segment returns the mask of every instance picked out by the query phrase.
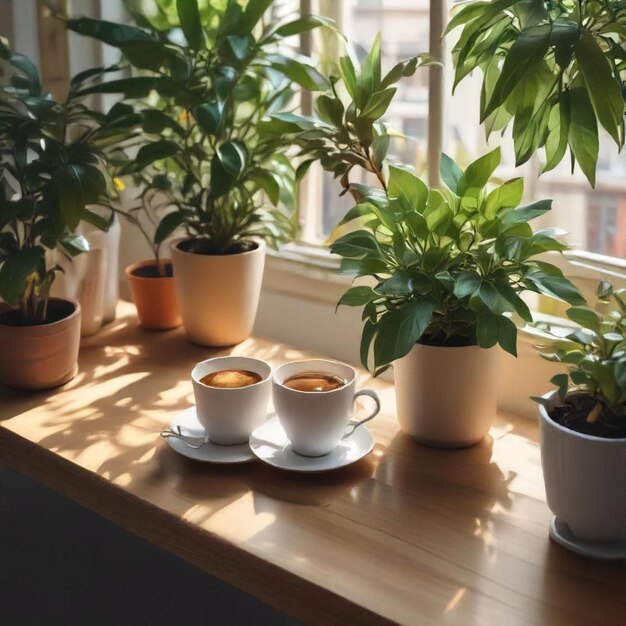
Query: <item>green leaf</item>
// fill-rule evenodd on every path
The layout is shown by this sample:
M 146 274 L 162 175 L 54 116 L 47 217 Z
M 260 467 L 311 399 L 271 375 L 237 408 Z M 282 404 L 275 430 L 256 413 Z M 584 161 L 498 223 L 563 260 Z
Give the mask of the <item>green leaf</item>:
M 323 94 L 319 96 L 316 101 L 316 108 L 321 118 L 326 122 L 338 128 L 342 128 L 343 120 L 344 108 L 340 99 Z
M 407 295 L 412 293 L 413 287 L 411 275 L 404 271 L 398 271 L 388 279 L 379 284 L 376 288 L 376 292 L 377 292 L 383 295 Z
M 569 91 L 570 107 L 570 123 L 568 131 L 568 141 L 573 154 L 591 185 L 595 187 L 596 166 L 599 150 L 598 130 L 593 107 L 585 87 L 577 87 Z
M 354 66 L 349 56 L 345 55 L 340 58 L 339 63 L 341 74 L 348 93 L 352 99 L 352 100 L 357 101 L 358 95 L 358 91 L 356 74 Z
M 368 100 L 359 117 L 370 119 L 377 119 L 383 116 L 392 100 L 397 90 L 394 86 L 381 91 L 373 93 Z
M 506 227 L 515 224 L 522 223 L 526 223 L 550 211 L 552 207 L 552 200 L 540 200 L 529 204 L 509 211 L 502 219 L 502 225 Z
M 375 364 L 377 368 L 388 364 L 406 355 L 420 338 L 431 322 L 432 315 L 436 307 L 436 301 L 429 297 L 424 297 L 413 300 L 401 307 L 388 311 L 381 316 L 377 328 L 377 334 L 374 345 Z
M 274 206 L 278 205 L 280 198 L 280 184 L 279 180 L 275 174 L 267 170 L 263 170 L 259 168 L 251 172 L 248 177 L 259 185 L 267 195 L 270 201 Z
M 138 171 L 146 167 L 156 161 L 171 157 L 179 151 L 179 146 L 174 142 L 167 140 L 161 140 L 143 145 L 138 152 L 135 161 L 131 163 L 133 171 Z
M 565 154 L 568 143 L 568 137 L 570 122 L 570 110 L 569 91 L 564 91 L 559 94 L 559 104 L 553 108 L 550 114 L 548 125 L 549 130 L 545 145 L 546 159 L 546 164 L 542 171 L 542 173 L 552 170 L 562 159 Z
M 568 280 L 562 275 L 551 275 L 540 271 L 536 272 L 532 272 L 526 275 L 526 280 L 536 287 L 539 292 L 559 299 L 574 305 L 584 304 L 585 300 L 577 288 Z
M 477 321 L 476 334 L 477 342 L 480 347 L 487 349 L 493 347 L 498 342 L 499 330 L 499 320 L 500 316 L 489 312 L 478 317 Z
M 364 90 L 366 95 L 373 94 L 378 91 L 381 80 L 381 41 L 379 32 L 374 38 L 369 52 L 363 64 L 362 69 L 360 83 L 360 87 Z
M 119 47 L 125 44 L 142 41 L 154 41 L 154 37 L 146 31 L 140 28 L 123 24 L 115 23 L 104 20 L 97 20 L 85 17 L 66 20 L 65 24 L 68 29 L 85 36 L 91 37 L 112 46 Z
M 9 60 L 9 63 L 22 72 L 27 77 L 30 84 L 30 90 L 32 94 L 41 94 L 41 84 L 38 70 L 32 61 L 22 54 L 17 53 L 12 55 Z
M 334 26 L 335 22 L 332 19 L 316 15 L 309 14 L 311 15 L 305 15 L 295 20 L 285 24 L 276 29 L 275 34 L 281 37 L 288 37 L 312 30 L 321 26 Z
M 217 148 L 217 155 L 225 171 L 234 178 L 238 178 L 246 167 L 248 157 L 246 148 L 244 144 L 238 141 L 227 141 Z
M 523 196 L 524 183 L 522 178 L 517 178 L 508 181 L 492 190 L 487 196 L 483 210 L 486 217 L 492 220 L 503 209 L 505 209 L 517 207 Z
M 360 346 L 360 359 L 363 366 L 367 369 L 369 369 L 368 363 L 369 351 L 372 341 L 376 332 L 376 327 L 373 322 L 368 319 L 365 322 L 363 328 Z
M 440 166 L 440 174 L 443 181 L 448 188 L 454 193 L 458 195 L 458 186 L 463 174 L 461 170 L 451 157 L 442 152 Z
M 202 22 L 198 7 L 197 0 L 176 0 L 177 10 L 182 30 L 190 47 L 196 50 L 201 50 L 204 46 L 204 36 L 202 28 Z
M 164 216 L 159 223 L 156 229 L 154 237 L 154 243 L 158 245 L 164 241 L 168 237 L 180 226 L 184 223 L 184 215 L 179 211 L 173 211 Z
M 498 319 L 498 342 L 502 349 L 516 357 L 517 357 L 517 350 L 516 346 L 517 338 L 517 328 L 513 321 L 507 317 L 501 315 Z
M 370 287 L 364 286 L 357 286 L 349 289 L 343 294 L 338 303 L 336 308 L 342 305 L 349 306 L 361 306 L 366 304 L 371 301 L 378 299 L 381 296 Z
M 428 186 L 423 182 L 414 174 L 405 168 L 394 166 L 389 166 L 389 170 L 388 193 L 389 197 L 397 197 L 400 201 L 404 211 L 412 212 L 416 211 L 422 213 L 426 205 L 428 198 Z
M 482 189 L 487 183 L 500 163 L 501 157 L 500 148 L 498 147 L 471 163 L 462 175 L 458 183 L 458 195 L 463 196 L 471 189 Z
M 6 259 L 0 268 L 0 294 L 5 301 L 11 305 L 16 306 L 20 298 L 24 293 L 26 289 L 28 277 L 35 272 L 45 267 L 44 262 L 44 250 L 40 247 L 33 248 L 23 248 Z
M 591 330 L 597 333 L 601 333 L 601 317 L 596 311 L 584 306 L 573 306 L 566 311 L 568 318 L 577 323 L 584 328 Z
M 363 230 L 359 230 L 348 233 L 331 244 L 331 252 L 348 258 L 362 258 L 366 256 L 372 256 L 382 258 L 379 245 L 372 233 Z
M 476 271 L 465 271 L 460 273 L 456 277 L 454 288 L 454 294 L 457 298 L 462 299 L 476 294 L 480 287 L 482 282 L 482 278 Z
M 503 104 L 513 90 L 524 77 L 530 68 L 545 56 L 549 47 L 551 30 L 548 25 L 532 26 L 521 32 L 510 48 L 506 56 L 498 79 L 495 85 L 490 99 L 481 115 L 481 123 L 497 108 Z
M 319 71 L 312 66 L 289 57 L 276 54 L 274 55 L 268 55 L 267 59 L 270 63 L 272 68 L 279 72 L 292 81 L 303 87 L 312 91 L 323 91 L 329 88 L 329 81 Z
M 222 119 L 222 107 L 216 102 L 211 102 L 209 103 L 203 103 L 197 106 L 193 110 L 193 114 L 198 124 L 204 133 L 208 135 L 217 135 L 221 125 Z
M 574 46 L 576 59 L 594 109 L 599 121 L 619 146 L 623 144 L 623 134 L 625 101 L 622 91 L 622 86 L 615 78 L 609 61 L 606 55 L 599 46 L 594 36 L 590 31 L 583 29 L 582 34 Z
M 569 378 L 567 374 L 561 373 L 552 377 L 550 381 L 553 384 L 558 387 L 558 394 L 561 400 L 564 401 L 567 395 L 569 384 Z

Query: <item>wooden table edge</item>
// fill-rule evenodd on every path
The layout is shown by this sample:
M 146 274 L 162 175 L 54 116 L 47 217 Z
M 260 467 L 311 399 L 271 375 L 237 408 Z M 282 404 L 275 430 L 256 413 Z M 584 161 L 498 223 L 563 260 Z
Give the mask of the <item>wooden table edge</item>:
M 366 608 L 246 551 L 216 535 L 203 530 L 152 504 L 127 492 L 121 487 L 18 435 L 0 425 L 0 461 L 9 467 L 27 476 L 156 546 L 179 557 L 211 575 L 304 623 L 345 624 L 348 620 L 360 624 L 393 624 L 397 623 Z

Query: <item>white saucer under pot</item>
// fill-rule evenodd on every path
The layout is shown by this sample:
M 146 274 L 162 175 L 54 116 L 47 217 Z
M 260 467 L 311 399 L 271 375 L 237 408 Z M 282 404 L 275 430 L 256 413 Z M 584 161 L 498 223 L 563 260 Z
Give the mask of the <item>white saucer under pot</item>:
M 548 406 L 540 405 L 541 456 L 548 506 L 556 517 L 552 535 L 556 539 L 566 534 L 563 529 L 568 528 L 567 541 L 558 541 L 571 549 L 574 543 L 585 547 L 586 556 L 592 556 L 588 548 L 591 543 L 603 544 L 599 551 L 606 555 L 606 544 L 612 545 L 615 553 L 626 554 L 626 439 L 610 439 L 579 433 L 562 426 L 551 419 L 548 412 L 558 402 L 558 396 L 552 392 L 544 396 Z M 582 554 L 583 550 L 575 550 Z
M 290 443 L 277 417 L 273 417 L 253 432 L 250 439 L 250 447 L 253 453 L 263 462 L 280 469 L 296 472 L 321 472 L 334 470 L 351 465 L 368 455 L 373 449 L 374 442 L 371 434 L 364 426 L 360 426 L 348 437 L 341 440 L 336 448 L 328 454 L 316 457 L 303 456 L 293 451 Z
M 169 431 L 165 431 L 165 437 L 168 444 L 174 451 L 190 459 L 206 463 L 223 464 L 234 464 L 248 462 L 255 459 L 248 443 L 233 445 L 219 445 L 211 442 L 206 431 L 199 422 L 196 415 L 196 407 L 193 406 L 176 416 L 170 425 Z

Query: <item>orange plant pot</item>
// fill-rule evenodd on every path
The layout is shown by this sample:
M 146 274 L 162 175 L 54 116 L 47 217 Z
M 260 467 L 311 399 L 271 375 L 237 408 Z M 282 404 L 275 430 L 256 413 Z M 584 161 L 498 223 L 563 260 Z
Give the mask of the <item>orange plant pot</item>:
M 129 284 L 133 301 L 136 306 L 140 325 L 147 329 L 163 330 L 176 328 L 182 324 L 175 292 L 171 261 L 165 259 L 161 261 L 168 271 L 166 276 L 159 276 L 156 270 L 156 260 L 149 260 L 136 263 L 126 268 L 126 274 Z
M 79 302 L 66 298 L 49 298 L 48 311 L 56 310 L 57 314 L 53 316 L 54 321 L 45 324 L 30 326 L 19 326 L 4 317 L 13 313 L 14 309 L 5 303 L 0 303 L 0 384 L 16 388 L 32 390 L 41 390 L 57 387 L 71 380 L 77 374 L 77 359 L 80 345 L 81 313 Z

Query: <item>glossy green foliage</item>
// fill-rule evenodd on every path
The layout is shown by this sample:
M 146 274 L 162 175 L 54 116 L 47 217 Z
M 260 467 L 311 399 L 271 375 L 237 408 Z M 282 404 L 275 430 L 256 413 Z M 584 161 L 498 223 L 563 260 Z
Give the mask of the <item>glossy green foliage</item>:
M 364 329 L 361 350 L 362 363 L 376 372 L 383 370 L 393 361 L 407 354 L 416 342 L 442 346 L 477 345 L 488 348 L 498 344 L 509 353 L 516 355 L 516 325 L 510 316 L 515 315 L 527 322 L 532 321 L 531 313 L 519 294 L 525 291 L 546 294 L 574 304 L 582 304 L 583 298 L 557 267 L 536 257 L 544 252 L 564 250 L 565 246 L 556 239 L 552 228 L 533 231 L 528 222 L 550 210 L 552 201 L 545 200 L 522 206 L 523 180 L 518 178 L 488 189 L 488 182 L 500 161 L 500 153 L 497 149 L 477 159 L 463 171 L 447 156 L 442 156 L 441 173 L 445 186 L 440 189 L 430 188 L 407 168 L 390 166 L 385 193 L 372 189 L 360 189 L 361 200 L 345 216 L 343 223 L 355 222 L 358 227 L 334 242 L 330 250 L 342 257 L 342 272 L 357 277 L 370 276 L 375 281 L 368 286 L 356 286 L 346 292 L 338 304 L 363 307 Z
M 81 73 L 72 79 L 66 101 L 57 102 L 42 90 L 40 77 L 34 65 L 23 55 L 11 52 L 5 42 L 0 41 L 0 74 L 4 73 L 10 79 L 0 90 L 0 296 L 11 305 L 19 306 L 24 324 L 42 323 L 45 319 L 49 290 L 58 268 L 47 265 L 45 256 L 46 250 L 58 249 L 70 258 L 89 249 L 86 239 L 74 232 L 82 220 L 105 230 L 110 222 L 89 208 L 92 203 L 110 207 L 110 174 L 116 166 L 123 167 L 125 158 L 119 142 L 132 136 L 133 119 L 113 110 L 108 116 L 89 109 L 80 93 L 104 71 L 96 69 Z
M 487 134 L 512 126 L 517 165 L 525 162 L 543 147 L 546 159 L 545 171 L 552 169 L 563 159 L 569 146 L 573 165 L 577 161 L 589 181 L 594 187 L 599 147 L 598 128 L 603 127 L 621 150 L 624 143 L 626 44 L 626 4 L 621 0 L 601 0 L 552 2 L 519 0 L 496 0 L 490 2 L 472 0 L 463 5 L 449 23 L 447 31 L 461 29 L 459 38 L 453 50 L 455 69 L 455 86 L 478 66 L 483 72 L 480 112 Z
M 290 113 L 276 114 L 263 123 L 264 131 L 278 136 L 291 133 L 295 141 L 301 145 L 305 159 L 301 165 L 301 173 L 305 172 L 312 162 L 319 161 L 324 168 L 340 180 L 344 193 L 351 192 L 357 197 L 359 192 L 350 183 L 350 173 L 354 167 L 363 169 L 375 175 L 384 189 L 386 184 L 382 170 L 392 137 L 391 130 L 381 119 L 385 114 L 396 92 L 395 84 L 404 77 L 412 76 L 419 67 L 429 65 L 435 62 L 429 55 L 415 56 L 399 63 L 386 74 L 382 75 L 380 39 L 377 35 L 361 68 L 351 56 L 341 57 L 339 61 L 340 76 L 331 76 L 331 90 L 318 96 L 316 100 L 317 117 L 306 117 Z
M 275 243 L 294 234 L 296 171 L 288 142 L 282 134 L 264 133 L 261 119 L 290 106 L 298 87 L 317 91 L 328 88 L 328 82 L 315 68 L 312 60 L 286 48 L 286 38 L 330 23 L 324 18 L 313 16 L 290 16 L 277 23 L 271 19 L 271 0 L 202 2 L 196 0 L 152 1 L 153 11 L 133 10 L 137 26 L 81 18 L 67 21 L 68 28 L 118 47 L 133 69 L 133 77 L 100 83 L 82 93 L 123 93 L 124 104 L 143 117 L 144 140 L 133 163 L 124 170 L 137 178 L 144 190 L 144 198 L 165 198 L 170 209 L 159 221 L 154 240 L 157 246 L 177 228 L 183 226 L 189 234 L 208 238 L 217 254 L 254 235 Z
M 563 401 L 570 390 L 578 391 L 594 397 L 601 412 L 608 409 L 614 414 L 620 414 L 626 420 L 626 289 L 614 290 L 610 284 L 604 281 L 598 285 L 598 296 L 600 305 L 604 308 L 604 314 L 585 306 L 573 306 L 567 312 L 567 316 L 581 327 L 576 330 L 546 346 L 542 346 L 542 356 L 550 361 L 565 364 L 570 372 L 554 376 L 552 381 L 559 389 L 559 395 Z M 597 419 L 602 413 L 596 413 L 592 418 Z

